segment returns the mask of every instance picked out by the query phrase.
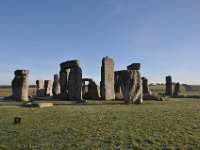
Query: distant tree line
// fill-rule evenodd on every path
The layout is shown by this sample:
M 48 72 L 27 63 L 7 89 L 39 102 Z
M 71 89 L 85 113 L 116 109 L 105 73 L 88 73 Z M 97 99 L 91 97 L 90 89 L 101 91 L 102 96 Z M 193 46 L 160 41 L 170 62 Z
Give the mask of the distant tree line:
M 11 85 L 0 85 L 0 88 L 11 88 Z M 29 85 L 29 88 L 36 88 L 38 86 L 34 85 Z

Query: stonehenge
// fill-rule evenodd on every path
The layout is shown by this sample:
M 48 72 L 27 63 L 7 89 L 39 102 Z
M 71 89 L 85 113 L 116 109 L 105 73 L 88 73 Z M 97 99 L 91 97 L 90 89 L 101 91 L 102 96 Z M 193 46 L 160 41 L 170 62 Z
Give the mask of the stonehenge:
M 102 61 L 101 73 L 101 77 L 100 88 L 101 98 L 105 100 L 114 100 L 115 98 L 114 81 L 114 63 L 113 59 L 108 57 L 104 57 Z
M 71 60 L 60 63 L 60 70 L 59 74 L 54 74 L 54 81 L 50 80 L 37 80 L 36 82 L 37 88 L 36 97 L 52 96 L 55 98 L 67 100 L 78 101 L 82 102 L 89 99 L 96 100 L 100 99 L 105 100 L 124 100 L 125 103 L 141 104 L 144 100 L 163 100 L 162 94 L 157 95 L 153 95 L 149 87 L 148 80 L 146 77 L 142 77 L 140 72 L 141 64 L 139 63 L 133 63 L 127 66 L 126 70 L 114 71 L 114 63 L 113 59 L 105 56 L 102 60 L 101 72 L 101 76 L 100 87 L 90 78 L 83 78 L 79 60 Z M 12 82 L 13 99 L 17 101 L 29 101 L 28 94 L 28 90 L 29 86 L 28 81 L 29 70 L 15 70 L 15 76 Z M 179 97 L 180 88 L 180 84 L 176 83 L 174 90 L 172 94 L 172 77 L 167 75 L 166 80 L 166 91 L 165 95 L 170 96 Z
M 17 70 L 14 73 L 15 75 L 14 79 L 12 81 L 12 92 L 13 100 L 20 101 L 29 101 L 28 94 L 29 85 L 28 82 L 29 78 L 28 80 L 29 71 L 27 70 Z
M 166 79 L 166 95 L 168 96 L 172 96 L 172 77 L 171 76 L 167 76 Z

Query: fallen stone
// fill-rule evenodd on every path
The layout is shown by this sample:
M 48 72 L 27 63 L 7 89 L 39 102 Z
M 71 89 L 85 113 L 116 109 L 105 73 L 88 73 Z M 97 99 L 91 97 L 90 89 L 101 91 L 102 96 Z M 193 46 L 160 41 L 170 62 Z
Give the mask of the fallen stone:
M 165 98 L 159 95 L 148 94 L 144 94 L 143 96 L 143 100 L 151 100 L 164 101 L 165 99 Z
M 52 107 L 53 105 L 53 103 L 39 103 L 39 108 Z
M 25 107 L 31 108 L 34 107 L 39 107 L 38 103 L 37 103 L 33 101 L 27 101 L 29 102 L 25 102 L 20 106 Z

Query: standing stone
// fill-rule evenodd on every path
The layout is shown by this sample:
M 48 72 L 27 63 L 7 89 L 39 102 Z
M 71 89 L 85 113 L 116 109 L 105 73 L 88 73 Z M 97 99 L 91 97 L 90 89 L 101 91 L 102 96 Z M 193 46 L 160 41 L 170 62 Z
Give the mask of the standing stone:
M 29 71 L 27 70 L 17 70 L 14 72 L 15 76 L 14 79 L 12 81 L 12 87 L 13 99 L 17 101 L 29 101 L 28 94 L 29 85 L 28 84 L 28 77 Z
M 166 79 L 166 95 L 171 96 L 172 96 L 172 77 L 171 76 L 167 76 Z
M 61 69 L 60 72 L 60 79 L 59 80 L 60 84 L 60 88 L 61 94 L 60 93 L 61 98 L 67 98 L 68 92 L 68 81 L 69 77 L 70 69 Z
M 53 87 L 52 82 L 51 80 L 45 80 L 45 84 L 44 87 L 45 93 L 44 91 L 45 96 L 52 96 L 52 85 Z
M 101 98 L 104 100 L 111 100 L 115 99 L 114 81 L 114 62 L 112 58 L 106 57 L 105 58 L 104 57 L 102 61 L 101 74 Z
M 98 100 L 100 97 L 100 89 L 98 85 L 97 86 L 95 82 L 91 80 L 90 82 L 89 80 L 88 89 L 88 90 L 85 94 L 85 98 L 88 99 Z
M 143 94 L 152 94 L 151 90 L 149 88 L 148 79 L 144 77 L 142 77 L 143 89 Z
M 120 71 L 120 82 L 122 89 L 122 91 L 125 103 L 130 103 L 139 104 L 143 102 L 143 95 L 142 82 L 140 72 L 137 70 L 123 70 L 125 71 Z
M 68 86 L 69 90 L 68 88 L 69 99 L 72 100 L 81 101 L 82 99 L 82 71 L 80 67 L 73 67 L 75 68 L 71 68 L 69 76 L 69 88 Z
M 44 95 L 44 80 L 36 80 L 37 90 L 36 96 L 37 95 L 39 97 L 43 97 Z
M 173 94 L 174 97 L 178 97 L 179 96 L 180 88 L 180 83 L 176 83 L 175 88 Z
M 64 99 L 68 99 L 69 97 L 69 76 L 72 68 L 80 67 L 80 61 L 78 60 L 69 60 L 71 61 L 67 61 L 60 64 L 60 81 L 59 79 L 61 91 L 60 96 L 60 98 Z
M 86 86 L 86 82 L 92 81 L 92 79 L 90 78 L 83 78 L 82 81 L 82 98 L 87 99 L 89 98 L 86 96 L 86 93 L 88 93 L 88 83 Z
M 115 71 L 114 73 L 115 77 L 114 75 L 115 81 L 115 86 L 114 84 L 115 94 L 115 99 L 118 100 L 123 100 L 123 96 L 122 89 L 120 82 L 120 71 Z
M 60 89 L 59 76 L 60 75 L 56 74 L 54 76 L 53 89 L 53 96 L 56 97 L 60 94 Z

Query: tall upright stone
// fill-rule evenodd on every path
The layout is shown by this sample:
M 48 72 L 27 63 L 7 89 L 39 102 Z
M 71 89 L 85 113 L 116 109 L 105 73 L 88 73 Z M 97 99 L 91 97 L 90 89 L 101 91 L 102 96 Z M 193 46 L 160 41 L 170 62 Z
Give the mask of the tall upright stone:
M 122 89 L 122 91 L 125 103 L 130 103 L 139 104 L 143 102 L 143 93 L 142 84 L 141 75 L 139 71 L 140 70 L 122 70 L 124 71 L 120 71 L 119 76 L 120 74 L 119 80 L 120 78 L 120 82 Z
M 44 80 L 36 80 L 37 90 L 36 95 L 39 97 L 43 97 L 44 95 Z
M 86 82 L 90 83 L 88 82 L 93 80 L 90 78 L 82 78 L 82 97 L 85 99 L 87 99 L 86 94 L 88 91 L 88 84 L 87 86 Z
M 98 85 L 91 79 L 88 79 L 88 80 L 85 78 L 81 81 L 83 82 L 82 91 L 84 94 L 83 93 L 83 98 L 88 99 L 96 100 L 100 98 L 100 89 Z M 86 81 L 90 82 L 89 83 L 86 88 L 85 81 Z
M 123 100 L 124 96 L 123 98 L 122 88 L 120 82 L 120 71 L 115 71 L 114 74 L 115 83 L 114 87 L 115 91 L 115 99 L 118 100 Z
M 53 84 L 51 80 L 45 80 L 44 85 L 44 95 L 47 96 L 52 96 L 53 94 L 52 95 L 52 90 Z
M 60 88 L 59 75 L 57 74 L 54 75 L 53 89 L 53 96 L 56 97 L 59 95 L 60 95 Z
M 60 93 L 61 98 L 67 98 L 68 96 L 67 97 L 68 93 L 68 83 L 69 77 L 70 69 L 65 69 L 61 68 L 60 73 L 60 80 L 59 78 L 60 87 L 61 95 Z
M 29 101 L 28 94 L 29 85 L 28 84 L 28 79 L 29 71 L 27 70 L 17 70 L 14 72 L 15 76 L 14 79 L 12 81 L 12 89 L 13 99 L 17 101 Z
M 69 99 L 72 100 L 81 101 L 82 99 L 82 71 L 80 67 L 73 67 L 75 68 L 71 68 L 69 76 L 69 90 L 68 88 Z
M 100 86 L 101 94 L 101 98 L 104 100 L 111 100 L 115 99 L 114 81 L 114 63 L 113 59 L 108 57 L 104 57 L 102 61 L 101 74 L 101 86 L 100 84 L 101 88 Z
M 60 97 L 64 99 L 68 99 L 69 98 L 71 100 L 78 100 L 78 101 L 82 99 L 82 90 L 80 90 L 82 87 L 82 71 L 80 67 L 80 61 L 78 60 L 69 60 L 71 61 L 67 61 L 60 64 L 60 82 L 61 92 Z
M 178 97 L 179 96 L 180 88 L 180 83 L 179 82 L 175 84 L 175 88 L 173 93 L 173 97 Z
M 172 77 L 171 76 L 167 76 L 166 79 L 166 95 L 171 96 L 172 96 Z
M 146 77 L 142 77 L 143 89 L 143 94 L 152 94 L 152 93 L 149 87 L 148 80 Z

